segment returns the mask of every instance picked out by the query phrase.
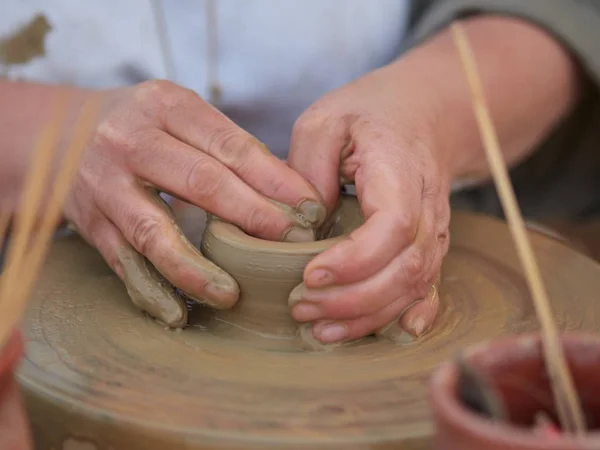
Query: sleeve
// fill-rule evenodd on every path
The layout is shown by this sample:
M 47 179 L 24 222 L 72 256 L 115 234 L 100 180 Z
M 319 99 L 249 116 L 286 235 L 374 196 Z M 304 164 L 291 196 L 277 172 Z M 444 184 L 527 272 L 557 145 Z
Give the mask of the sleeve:
M 482 14 L 513 16 L 531 22 L 544 29 L 570 51 L 581 70 L 584 87 L 582 99 L 571 115 L 544 140 L 528 159 L 511 171 L 511 177 L 523 211 L 527 216 L 542 220 L 548 217 L 558 217 L 571 219 L 582 219 L 600 216 L 600 0 L 437 0 L 431 2 L 415 16 L 408 42 L 410 48 L 415 46 L 446 27 L 455 19 Z M 493 186 L 488 185 L 465 189 L 453 195 L 453 205 L 494 215 L 501 216 L 501 208 Z
M 598 45 L 600 41 L 600 0 L 439 0 L 431 3 L 429 7 L 420 15 L 413 29 L 410 43 L 415 44 L 429 37 L 448 25 L 453 19 L 482 14 L 492 14 L 513 16 L 518 17 L 536 24 L 555 37 L 573 53 L 596 83 L 600 83 L 600 53 Z

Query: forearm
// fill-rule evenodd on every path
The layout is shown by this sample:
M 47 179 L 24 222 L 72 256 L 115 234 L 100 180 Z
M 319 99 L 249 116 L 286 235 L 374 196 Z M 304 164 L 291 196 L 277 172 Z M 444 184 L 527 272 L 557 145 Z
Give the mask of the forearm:
M 72 87 L 0 80 L 0 99 L 2 99 L 0 109 L 0 154 L 2 163 L 0 165 L 0 203 L 5 209 L 14 210 L 24 183 L 25 175 L 31 164 L 31 159 L 42 129 L 48 122 L 52 114 L 56 112 L 57 102 L 61 93 L 68 94 L 68 110 L 60 134 L 59 143 L 57 149 L 59 156 L 71 135 L 72 127 L 82 104 L 89 94 L 87 91 Z M 55 157 L 55 163 L 60 161 Z
M 509 165 L 514 165 L 527 156 L 558 122 L 567 115 L 577 101 L 579 79 L 576 66 L 565 49 L 554 39 L 536 26 L 517 19 L 488 16 L 480 16 L 463 22 L 474 52 L 486 97 L 505 157 Z M 428 101 L 434 141 L 441 162 L 453 179 L 486 179 L 489 175 L 487 163 L 472 108 L 470 93 L 458 53 L 449 30 L 447 29 L 410 52 L 393 64 L 400 76 L 399 80 L 409 86 L 419 86 L 424 101 Z

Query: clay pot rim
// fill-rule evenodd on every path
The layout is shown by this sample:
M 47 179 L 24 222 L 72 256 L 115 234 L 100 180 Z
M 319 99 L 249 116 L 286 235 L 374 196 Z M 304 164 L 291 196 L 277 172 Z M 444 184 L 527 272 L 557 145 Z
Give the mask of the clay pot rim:
M 16 328 L 11 334 L 8 339 L 0 349 L 0 379 L 5 375 L 13 371 L 13 370 L 18 363 L 23 353 L 23 341 L 21 333 Z
M 459 403 L 455 395 L 448 394 L 456 383 L 457 373 L 456 364 L 452 361 L 446 361 L 435 369 L 429 381 L 429 393 L 430 401 L 453 427 L 465 430 L 477 440 L 484 442 L 496 438 L 506 446 L 525 447 L 553 450 L 563 450 L 567 445 L 574 446 L 582 443 L 600 445 L 600 430 L 586 432 L 584 439 L 580 439 L 572 435 L 549 438 L 536 435 L 526 429 L 505 423 L 492 422 L 467 409 Z M 491 346 L 515 346 L 520 342 L 524 344 L 539 343 L 541 338 L 539 333 L 529 333 L 482 342 L 467 349 L 467 358 L 483 352 L 489 352 Z M 561 335 L 561 342 L 586 342 L 595 341 L 600 347 L 600 336 L 591 333 L 579 332 L 569 332 Z
M 308 242 L 283 242 L 264 240 L 249 235 L 233 224 L 215 220 L 207 226 L 206 232 L 212 234 L 213 238 L 244 251 L 251 251 L 254 253 L 269 253 L 278 252 L 295 255 L 307 254 L 308 255 L 324 251 L 343 240 L 344 236 Z
M 214 239 L 243 252 L 250 252 L 256 254 L 267 253 L 276 254 L 278 253 L 293 256 L 312 256 L 316 254 L 321 253 L 347 238 L 345 235 L 336 236 L 331 238 L 314 241 L 304 242 L 286 242 L 266 240 L 247 235 L 240 227 L 222 220 L 214 215 L 209 215 L 206 227 L 204 232 L 211 234 Z M 356 195 L 341 193 L 339 199 L 356 199 Z

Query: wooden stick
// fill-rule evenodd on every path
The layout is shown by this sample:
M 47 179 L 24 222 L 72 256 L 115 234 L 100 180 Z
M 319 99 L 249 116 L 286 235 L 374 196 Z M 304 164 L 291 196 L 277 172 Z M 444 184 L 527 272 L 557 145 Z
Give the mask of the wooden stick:
M 96 95 L 87 101 L 83 108 L 79 121 L 76 127 L 76 133 L 67 150 L 64 157 L 64 163 L 59 174 L 50 199 L 48 207 L 44 215 L 45 219 L 42 223 L 38 232 L 30 253 L 25 262 L 25 266 L 33 268 L 24 272 L 23 281 L 20 287 L 18 299 L 26 299 L 28 295 L 50 245 L 51 239 L 59 222 L 64 203 L 78 169 L 81 156 L 87 146 L 96 122 L 100 98 Z
M 569 371 L 561 342 L 559 338 L 550 304 L 516 198 L 487 106 L 472 50 L 469 44 L 466 34 L 461 25 L 454 23 L 451 28 L 471 92 L 474 111 L 495 185 L 498 192 L 519 257 L 524 268 L 526 277 L 533 299 L 537 315 L 541 325 L 543 351 L 557 410 L 564 430 L 583 434 L 585 430 L 585 421 L 578 395 Z
M 26 251 L 29 246 L 30 236 L 20 240 L 12 254 L 15 259 L 9 259 L 8 263 L 9 267 L 13 266 L 11 278 L 3 278 L 2 287 L 6 296 L 0 298 L 0 347 L 3 344 L 9 333 L 18 321 L 23 310 L 30 291 L 49 247 L 53 233 L 60 217 L 64 201 L 69 191 L 78 167 L 81 154 L 85 148 L 93 128 L 98 109 L 98 99 L 94 97 L 85 104 L 75 133 L 75 137 L 71 142 L 63 158 L 63 166 L 56 177 L 56 184 L 51 191 L 50 199 L 38 231 L 29 252 Z M 33 191 L 39 190 L 42 179 L 34 177 L 32 173 L 43 173 L 40 163 L 30 171 L 32 184 L 29 188 Z M 24 216 L 35 215 L 37 204 L 23 202 Z M 46 135 L 41 145 L 45 151 L 52 147 L 53 141 Z M 55 130 L 52 126 L 61 125 L 55 118 L 51 122 L 50 129 Z M 34 199 L 34 194 L 26 197 Z
M 59 92 L 59 98 L 48 122 L 42 131 L 31 157 L 32 167 L 28 170 L 25 180 L 23 193 L 20 203 L 18 212 L 15 216 L 14 225 L 14 235 L 7 250 L 7 266 L 3 274 L 0 286 L 0 303 L 12 301 L 7 295 L 14 284 L 21 270 L 21 265 L 29 244 L 29 238 L 34 226 L 40 203 L 47 188 L 47 181 L 50 174 L 54 152 L 60 137 L 61 124 L 66 114 L 66 103 L 67 97 Z

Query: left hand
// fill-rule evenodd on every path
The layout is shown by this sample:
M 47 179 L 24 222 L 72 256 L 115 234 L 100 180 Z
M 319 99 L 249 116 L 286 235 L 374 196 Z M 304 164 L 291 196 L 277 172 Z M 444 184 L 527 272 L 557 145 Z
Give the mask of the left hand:
M 339 195 L 340 177 L 353 181 L 366 222 L 345 240 L 312 260 L 306 268 L 304 275 L 305 292 L 301 301 L 293 306 L 292 315 L 298 322 L 312 322 L 313 337 L 325 344 L 353 340 L 372 333 L 398 319 L 399 328 L 417 337 L 430 328 L 438 309 L 439 296 L 433 286 L 438 284 L 442 260 L 448 250 L 450 209 L 449 205 L 450 175 L 443 162 L 443 158 L 434 132 L 441 116 L 432 106 L 424 81 L 415 74 L 405 74 L 396 63 L 372 73 L 321 98 L 301 116 L 294 127 L 288 163 L 315 186 L 324 199 L 329 213 L 335 205 Z

